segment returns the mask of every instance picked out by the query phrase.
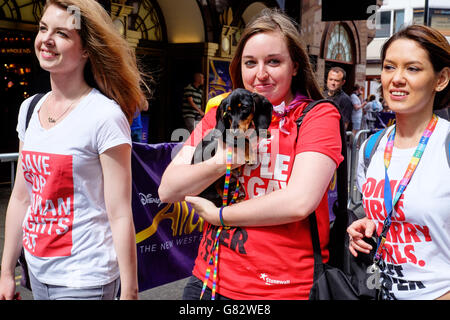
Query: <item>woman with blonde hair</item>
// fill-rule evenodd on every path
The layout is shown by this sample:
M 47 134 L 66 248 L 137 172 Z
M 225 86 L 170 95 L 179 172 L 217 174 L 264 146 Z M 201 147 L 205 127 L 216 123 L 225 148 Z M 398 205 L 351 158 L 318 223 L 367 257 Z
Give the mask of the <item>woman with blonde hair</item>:
M 25 100 L 20 109 L 17 129 L 20 140 L 20 154 L 16 180 L 7 210 L 5 240 L 0 281 L 0 299 L 13 299 L 15 295 L 14 268 L 23 246 L 33 293 L 35 299 L 115 299 L 120 285 L 122 299 L 136 299 L 138 291 L 135 234 L 131 208 L 131 151 L 130 124 L 135 113 L 147 107 L 143 78 L 137 67 L 134 53 L 116 30 L 104 9 L 95 0 L 48 0 L 45 6 L 35 41 L 35 52 L 41 67 L 50 73 L 51 89 L 36 105 L 28 124 L 25 117 L 33 97 Z
M 289 17 L 276 10 L 265 10 L 246 26 L 231 64 L 230 71 L 234 88 L 242 88 L 261 94 L 273 104 L 274 108 L 270 129 L 271 139 L 263 140 L 259 145 L 257 164 L 243 166 L 240 180 L 246 193 L 245 201 L 219 209 L 210 201 L 196 196 L 226 172 L 224 157 L 225 150 L 219 147 L 214 157 L 201 163 L 191 164 L 191 160 L 198 142 L 215 126 L 217 108 L 212 108 L 206 115 L 164 173 L 159 190 L 160 199 L 164 202 L 186 200 L 192 204 L 198 214 L 206 220 L 204 231 L 191 279 L 185 287 L 184 299 L 211 298 L 217 290 L 216 299 L 308 299 L 313 282 L 314 258 L 308 216 L 315 210 L 318 223 L 323 259 L 328 260 L 329 219 L 327 189 L 336 168 L 342 161 L 339 128 L 340 114 L 335 107 L 327 103 L 320 103 L 306 115 L 298 132 L 295 122 L 311 100 L 322 98 L 296 25 Z M 217 229 L 221 226 L 231 226 L 220 232 L 217 283 L 206 273 L 210 256 L 215 250 L 214 245 Z M 206 286 L 202 295 L 202 281 Z

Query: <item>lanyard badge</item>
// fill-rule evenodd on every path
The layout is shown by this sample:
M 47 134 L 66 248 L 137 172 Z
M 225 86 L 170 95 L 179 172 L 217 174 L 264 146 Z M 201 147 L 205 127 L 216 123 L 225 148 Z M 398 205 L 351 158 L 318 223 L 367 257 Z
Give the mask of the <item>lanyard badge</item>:
M 223 229 L 229 229 L 229 227 L 219 227 L 217 230 L 213 246 L 214 250 L 211 253 L 204 279 L 201 293 L 200 300 L 202 299 L 206 289 L 211 273 L 211 266 L 214 265 L 213 273 L 212 282 L 212 289 L 211 300 L 215 300 L 216 291 L 217 285 L 218 267 L 219 255 L 219 236 Z M 228 195 L 230 182 L 232 162 L 233 148 L 232 146 L 228 146 L 227 151 L 227 163 L 224 186 L 222 208 L 228 205 Z M 239 194 L 239 179 L 237 179 L 236 188 L 231 200 L 230 205 L 235 202 Z M 220 218 L 223 225 L 222 216 L 220 212 Z
M 378 240 L 376 252 L 374 258 L 374 265 L 378 264 L 382 256 L 383 246 L 392 221 L 392 213 L 399 199 L 405 190 L 413 175 L 422 156 L 428 142 L 438 122 L 438 118 L 434 113 L 432 118 L 428 124 L 413 155 L 411 160 L 401 181 L 393 200 L 392 197 L 392 191 L 387 171 L 389 167 L 392 156 L 395 134 L 395 126 L 388 138 L 384 154 L 385 175 L 384 192 L 384 202 L 387 215 L 383 225 L 383 228 Z

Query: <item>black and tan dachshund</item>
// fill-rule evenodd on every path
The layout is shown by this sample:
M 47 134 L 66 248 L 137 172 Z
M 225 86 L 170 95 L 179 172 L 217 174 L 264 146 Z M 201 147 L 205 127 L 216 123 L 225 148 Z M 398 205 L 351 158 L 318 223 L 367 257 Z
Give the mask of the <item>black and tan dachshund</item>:
M 273 105 L 266 98 L 261 95 L 240 88 L 234 90 L 222 101 L 217 109 L 215 130 L 212 130 L 199 144 L 196 149 L 191 163 L 198 163 L 206 160 L 214 156 L 218 145 L 218 139 L 220 139 L 228 146 L 232 145 L 235 152 L 244 154 L 245 159 L 245 163 L 252 163 L 256 162 L 256 148 L 259 138 L 268 138 L 270 135 L 268 129 L 271 122 Z M 218 207 L 222 206 L 222 199 L 225 177 L 224 175 L 198 195 L 213 202 Z M 230 202 L 236 188 L 236 184 L 239 173 L 239 168 L 231 171 L 228 201 Z M 243 188 L 239 188 L 239 195 L 238 200 L 242 200 L 245 196 Z

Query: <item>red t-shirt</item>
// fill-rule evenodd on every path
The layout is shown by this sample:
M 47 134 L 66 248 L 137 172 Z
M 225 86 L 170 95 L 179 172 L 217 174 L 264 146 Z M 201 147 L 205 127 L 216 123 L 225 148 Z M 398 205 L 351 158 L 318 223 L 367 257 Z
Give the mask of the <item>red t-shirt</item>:
M 262 227 L 233 227 L 228 230 L 223 230 L 220 235 L 220 243 L 217 282 L 217 293 L 232 299 L 308 299 L 313 280 L 314 259 L 308 219 L 278 226 Z M 285 188 L 288 182 L 296 155 L 303 152 L 317 152 L 327 155 L 339 165 L 342 161 L 339 122 L 340 115 L 334 106 L 325 103 L 317 106 L 306 115 L 300 128 L 298 142 L 294 143 L 298 132 L 295 122 L 308 103 L 303 103 L 288 114 L 285 126 L 291 134 L 285 134 L 279 131 L 279 119 L 273 120 L 270 126 L 271 138 L 259 144 L 258 164 L 245 166 L 241 172 L 243 176 L 242 180 L 247 199 L 263 195 L 278 189 Z M 213 245 L 217 227 L 206 223 L 195 263 L 193 274 L 200 279 L 204 279 L 210 255 L 213 250 Z M 323 258 L 324 262 L 328 261 L 329 223 L 328 201 L 326 191 L 316 211 Z M 201 123 L 196 128 L 186 144 L 196 146 L 201 140 L 215 125 L 215 116 L 217 108 L 213 108 L 206 114 Z M 273 147 L 279 145 L 275 155 L 271 155 Z M 208 286 L 212 288 L 212 274 Z M 270 165 L 271 160 L 275 162 L 275 167 Z

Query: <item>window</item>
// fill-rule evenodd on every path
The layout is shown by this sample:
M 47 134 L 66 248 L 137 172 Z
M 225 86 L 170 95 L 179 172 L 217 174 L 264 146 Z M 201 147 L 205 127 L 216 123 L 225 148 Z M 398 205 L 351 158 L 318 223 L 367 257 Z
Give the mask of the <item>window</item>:
M 424 9 L 422 8 L 418 8 L 420 9 L 414 9 L 413 12 L 413 24 L 419 24 L 423 25 L 424 23 Z
M 351 47 L 351 43 L 349 35 L 345 28 L 342 24 L 337 24 L 334 28 L 330 35 L 330 39 L 329 39 L 326 57 L 328 59 L 347 62 L 351 63 L 353 60 Z
M 450 9 L 446 9 L 430 8 L 429 11 L 430 22 L 430 26 L 438 30 L 446 36 L 450 36 Z M 413 10 L 413 24 L 425 24 L 424 19 L 424 8 L 418 8 Z
M 435 28 L 445 35 L 450 37 L 450 9 L 430 9 L 431 27 Z
M 403 27 L 404 23 L 404 10 L 395 10 L 394 13 L 394 29 L 393 31 L 394 33 L 398 31 Z
M 378 38 L 385 37 L 389 37 L 390 35 L 391 11 L 383 11 L 382 12 L 378 12 L 376 16 L 376 22 L 377 28 L 375 37 Z

